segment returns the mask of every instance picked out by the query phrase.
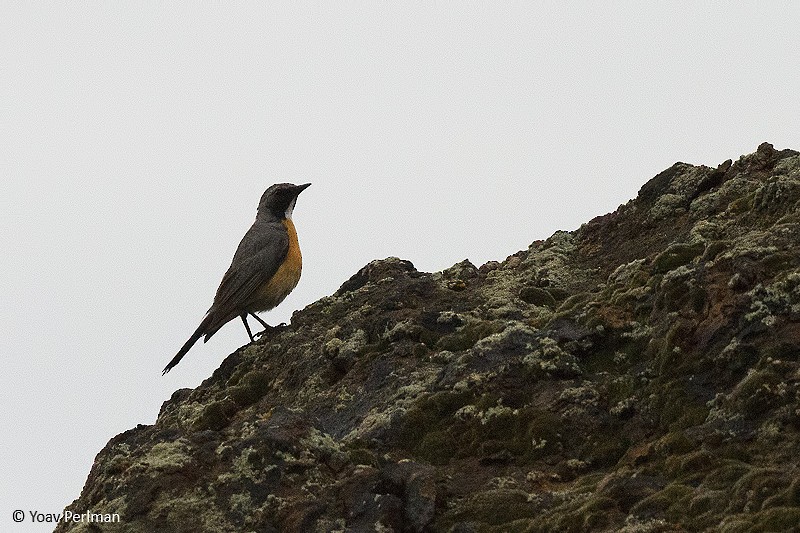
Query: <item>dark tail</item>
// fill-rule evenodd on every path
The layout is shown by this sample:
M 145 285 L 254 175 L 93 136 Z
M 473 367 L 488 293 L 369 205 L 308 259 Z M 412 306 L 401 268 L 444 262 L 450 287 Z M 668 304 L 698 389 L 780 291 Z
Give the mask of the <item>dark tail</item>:
M 207 333 L 208 328 L 212 321 L 212 313 L 208 313 L 196 330 L 162 371 L 162 376 L 169 372 L 173 367 L 177 365 L 184 356 L 198 340 L 202 336 Z

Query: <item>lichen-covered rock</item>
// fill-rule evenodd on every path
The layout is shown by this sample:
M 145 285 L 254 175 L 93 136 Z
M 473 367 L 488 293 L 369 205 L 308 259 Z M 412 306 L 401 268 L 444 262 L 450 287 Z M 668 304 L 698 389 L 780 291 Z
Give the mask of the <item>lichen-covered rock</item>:
M 572 232 L 559 232 L 504 260 L 477 267 L 465 260 L 438 274 L 419 273 L 410 262 L 394 258 L 371 262 L 332 294 L 295 313 L 290 326 L 272 329 L 256 342 L 235 352 L 197 389 L 176 391 L 152 426 L 139 426 L 112 439 L 97 457 L 81 496 L 69 507 L 74 512 L 120 513 L 122 523 L 102 526 L 103 531 L 231 532 L 248 531 L 655 532 L 680 531 L 792 531 L 800 524 L 800 255 L 800 154 L 763 144 L 754 153 L 712 168 L 678 163 L 646 183 L 636 199 Z M 58 531 L 97 531 L 84 524 L 60 524 Z

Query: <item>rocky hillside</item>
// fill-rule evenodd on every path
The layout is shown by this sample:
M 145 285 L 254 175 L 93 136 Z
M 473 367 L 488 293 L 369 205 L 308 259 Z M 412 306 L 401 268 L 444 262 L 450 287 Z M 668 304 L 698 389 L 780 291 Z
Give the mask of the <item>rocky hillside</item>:
M 572 232 L 559 232 L 504 260 L 476 267 L 466 260 L 438 274 L 418 272 L 409 261 L 391 258 L 370 263 L 330 295 L 295 313 L 289 326 L 276 329 L 232 354 L 198 389 L 175 391 L 153 426 L 139 426 L 113 438 L 98 455 L 80 497 L 68 508 L 76 512 L 119 513 L 123 522 L 102 531 L 192 532 L 365 531 L 386 532 L 785 531 L 800 523 L 800 153 L 763 144 L 754 153 L 712 168 L 678 163 L 647 182 L 634 200 Z

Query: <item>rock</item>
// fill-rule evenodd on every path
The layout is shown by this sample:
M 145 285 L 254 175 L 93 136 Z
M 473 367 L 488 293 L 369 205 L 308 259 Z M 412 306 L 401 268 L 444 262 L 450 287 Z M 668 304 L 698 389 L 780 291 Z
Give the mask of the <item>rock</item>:
M 635 199 L 571 232 L 562 231 L 500 261 L 477 267 L 466 260 L 436 274 L 418 272 L 409 261 L 393 258 L 368 263 L 335 293 L 295 313 L 290 326 L 272 329 L 267 338 L 235 351 L 199 388 L 177 390 L 163 406 L 155 423 L 116 435 L 97 456 L 81 495 L 67 508 L 75 513 L 120 513 L 121 524 L 103 524 L 103 531 L 311 531 L 789 531 L 800 521 L 800 471 L 797 466 L 800 430 L 800 154 L 763 143 L 756 152 L 713 168 L 678 163 L 646 183 Z M 56 531 L 87 531 L 85 524 L 60 523 Z

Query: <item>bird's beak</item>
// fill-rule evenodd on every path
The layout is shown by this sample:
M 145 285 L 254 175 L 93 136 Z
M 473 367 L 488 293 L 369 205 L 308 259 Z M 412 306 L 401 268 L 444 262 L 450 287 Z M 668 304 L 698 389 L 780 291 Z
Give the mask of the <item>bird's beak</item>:
M 311 185 L 311 183 L 307 183 L 305 184 L 299 185 L 295 187 L 295 191 L 296 195 L 297 195 Z

